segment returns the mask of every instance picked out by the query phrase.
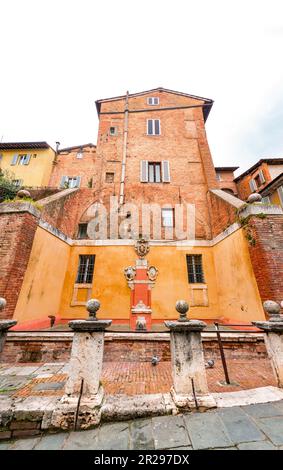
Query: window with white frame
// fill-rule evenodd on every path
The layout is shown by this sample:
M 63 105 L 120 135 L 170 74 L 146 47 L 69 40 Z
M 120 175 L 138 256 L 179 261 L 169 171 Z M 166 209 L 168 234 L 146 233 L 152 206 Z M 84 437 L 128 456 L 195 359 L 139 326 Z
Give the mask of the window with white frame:
M 147 122 L 147 135 L 160 135 L 161 133 L 160 119 L 148 119 Z
M 12 182 L 17 188 L 21 187 L 23 182 L 23 180 L 21 179 L 13 179 Z
M 62 176 L 60 184 L 61 189 L 62 188 L 70 188 L 68 189 L 79 187 L 80 185 L 81 177 L 79 176 L 70 177 L 68 176 Z
M 169 161 L 154 162 L 150 162 L 143 159 L 140 163 L 140 182 L 145 183 L 170 183 L 170 168 Z
M 21 154 L 20 153 L 19 158 L 18 164 L 21 165 L 28 165 L 31 157 L 31 155 L 27 154 Z
M 172 208 L 163 208 L 161 212 L 162 218 L 162 226 L 165 227 L 173 227 L 174 225 L 174 209 Z
M 82 159 L 83 157 L 83 150 L 81 149 L 77 152 L 76 157 L 78 159 Z
M 159 98 L 157 97 L 148 97 L 147 100 L 147 104 L 152 105 L 158 105 L 159 103 Z

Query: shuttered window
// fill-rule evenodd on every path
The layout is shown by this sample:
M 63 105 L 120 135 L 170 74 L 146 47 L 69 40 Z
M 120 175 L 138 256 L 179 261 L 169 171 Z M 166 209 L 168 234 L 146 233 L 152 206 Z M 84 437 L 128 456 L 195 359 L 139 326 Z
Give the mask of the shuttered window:
M 150 135 L 159 135 L 161 134 L 160 127 L 160 120 L 158 119 L 148 119 L 147 122 L 147 134 Z
M 66 176 L 62 176 L 60 183 L 60 188 L 69 188 L 69 189 L 73 188 L 80 187 L 81 177 L 79 176 L 72 177 Z
M 202 255 L 186 255 L 188 278 L 189 283 L 205 283 L 204 276 L 202 262 Z
M 14 154 L 11 162 L 11 165 L 16 165 L 18 160 L 18 156 L 20 156 L 18 154 Z
M 265 179 L 264 175 L 263 170 L 259 170 L 259 175 L 260 183 L 263 184 L 265 183 Z
M 172 208 L 163 208 L 162 211 L 162 226 L 165 227 L 174 227 L 174 209 Z
M 95 262 L 95 255 L 79 255 L 79 263 L 76 281 L 76 283 L 85 284 L 91 284 L 93 279 L 94 266 Z
M 253 179 L 252 178 L 249 182 L 249 184 L 251 192 L 253 192 L 257 190 L 257 186 L 255 180 Z
M 31 155 L 29 154 L 21 154 L 23 155 L 19 155 L 19 163 L 17 164 L 22 165 L 28 165 L 30 161 Z
M 143 159 L 140 164 L 140 182 L 160 183 L 161 182 L 166 183 L 170 183 L 170 168 L 169 161 L 155 162 L 150 162 Z

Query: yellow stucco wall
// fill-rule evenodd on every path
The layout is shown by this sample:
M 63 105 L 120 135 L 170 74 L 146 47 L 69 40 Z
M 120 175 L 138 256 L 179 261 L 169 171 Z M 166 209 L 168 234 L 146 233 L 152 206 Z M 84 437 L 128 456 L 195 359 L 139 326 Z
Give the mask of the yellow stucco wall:
M 280 196 L 279 198 L 278 190 L 276 190 L 271 194 L 269 195 L 270 199 L 270 202 L 273 204 L 278 205 L 282 207 L 283 207 L 281 203 Z
M 15 318 L 20 322 L 24 322 L 46 318 L 50 315 L 55 315 L 63 319 L 86 317 L 86 311 L 84 305 L 71 306 L 79 259 L 79 254 L 96 254 L 91 296 L 99 299 L 101 303 L 100 318 L 111 318 L 115 320 L 128 320 L 130 315 L 130 290 L 124 277 L 124 267 L 135 265 L 136 256 L 133 246 L 70 246 L 43 229 L 38 228 L 15 314 Z M 152 291 L 152 320 L 161 320 L 168 318 L 176 318 L 175 304 L 177 299 L 186 299 L 192 301 L 191 286 L 188 282 L 186 262 L 186 254 L 202 254 L 205 279 L 209 301 L 208 306 L 191 307 L 190 314 L 191 318 L 210 319 L 221 319 L 245 322 L 258 319 L 265 319 L 250 260 L 247 244 L 241 228 L 213 247 L 194 247 L 180 250 L 172 246 L 151 246 L 148 258 L 149 264 L 158 267 L 159 273 L 156 284 Z
M 215 263 L 215 272 L 216 276 L 214 281 L 217 285 L 218 295 L 218 310 L 220 316 L 229 319 L 249 322 L 253 320 L 266 319 L 263 311 L 256 281 L 253 271 L 250 259 L 247 242 L 245 239 L 243 230 L 241 228 L 229 236 L 213 247 Z
M 68 260 L 70 248 L 67 244 L 38 226 L 36 233 L 27 269 L 24 278 L 23 284 L 14 315 L 14 317 L 19 323 L 42 319 L 47 319 L 49 315 L 58 315 L 59 308 L 62 291 Z
M 47 186 L 49 181 L 53 166 L 52 163 L 54 159 L 55 153 L 50 147 L 49 149 L 45 149 L 1 150 L 2 158 L 0 164 L 1 169 L 4 171 L 8 171 L 12 179 L 18 179 L 23 180 L 22 185 L 36 187 Z M 15 154 L 21 155 L 24 154 L 31 154 L 29 165 L 10 165 Z

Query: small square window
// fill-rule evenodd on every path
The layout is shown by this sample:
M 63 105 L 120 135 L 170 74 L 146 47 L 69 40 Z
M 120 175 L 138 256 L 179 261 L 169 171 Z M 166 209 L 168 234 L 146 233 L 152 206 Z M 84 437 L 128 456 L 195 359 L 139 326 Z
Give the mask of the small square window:
M 111 126 L 109 130 L 110 137 L 111 136 L 116 136 L 117 134 L 117 127 Z
M 83 158 L 83 151 L 81 150 L 77 152 L 76 157 L 76 158 L 81 159 Z
M 114 173 L 112 172 L 108 172 L 106 173 L 106 177 L 105 179 L 107 183 L 114 183 Z
M 147 102 L 150 105 L 158 105 L 159 103 L 159 98 L 157 97 L 148 97 Z

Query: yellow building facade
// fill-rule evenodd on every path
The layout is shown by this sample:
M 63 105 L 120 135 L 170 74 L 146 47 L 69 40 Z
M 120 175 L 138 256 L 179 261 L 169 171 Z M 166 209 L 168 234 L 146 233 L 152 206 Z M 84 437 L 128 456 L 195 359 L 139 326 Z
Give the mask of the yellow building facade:
M 0 169 L 9 176 L 17 186 L 34 187 L 42 187 L 48 185 L 53 166 L 55 155 L 55 151 L 45 142 L 22 142 L 18 143 L 0 143 Z

